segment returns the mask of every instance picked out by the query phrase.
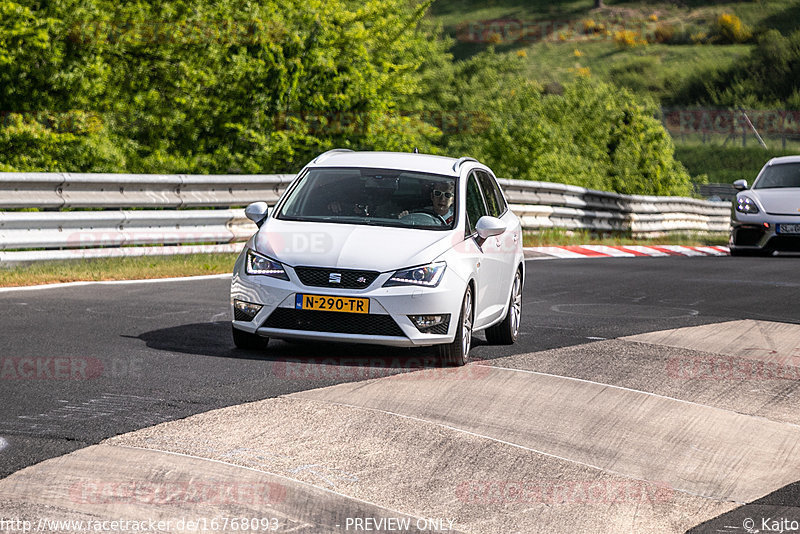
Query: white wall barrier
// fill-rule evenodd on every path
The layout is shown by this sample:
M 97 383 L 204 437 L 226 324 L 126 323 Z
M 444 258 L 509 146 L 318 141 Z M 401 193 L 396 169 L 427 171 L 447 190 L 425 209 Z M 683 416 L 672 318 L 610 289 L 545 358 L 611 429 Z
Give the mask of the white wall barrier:
M 0 173 L 0 209 L 37 208 L 44 211 L 0 211 L 0 263 L 59 259 L 238 251 L 257 227 L 237 208 L 259 199 L 273 205 L 292 179 L 292 175 L 222 175 L 218 176 L 85 174 L 65 173 Z M 511 207 L 520 217 L 526 230 L 557 228 L 598 232 L 624 232 L 643 237 L 679 232 L 725 233 L 729 229 L 731 204 L 678 197 L 630 196 L 555 183 L 512 180 L 499 180 Z M 186 209 L 200 207 L 229 209 Z M 121 208 L 152 208 L 135 210 Z

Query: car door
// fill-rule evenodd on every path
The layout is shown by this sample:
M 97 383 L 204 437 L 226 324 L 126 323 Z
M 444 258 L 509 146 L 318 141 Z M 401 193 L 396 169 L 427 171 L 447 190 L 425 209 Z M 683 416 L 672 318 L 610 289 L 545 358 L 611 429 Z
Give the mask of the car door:
M 487 172 L 479 170 L 477 175 L 487 206 L 490 215 L 500 219 L 506 224 L 506 231 L 494 238 L 492 252 L 492 256 L 500 262 L 498 266 L 498 281 L 502 281 L 499 285 L 505 292 L 501 297 L 501 304 L 505 305 L 508 298 L 518 264 L 517 257 L 520 251 L 522 235 L 519 219 L 509 210 L 502 192 L 494 177 Z
M 493 321 L 501 316 L 505 301 L 504 290 L 501 286 L 502 262 L 497 253 L 498 246 L 495 237 L 491 237 L 479 245 L 478 262 L 479 266 L 476 284 L 475 322 L 474 327 L 479 328 Z M 478 220 L 489 213 L 476 171 L 471 171 L 468 178 L 466 195 L 467 231 L 478 242 L 478 237 L 475 228 Z

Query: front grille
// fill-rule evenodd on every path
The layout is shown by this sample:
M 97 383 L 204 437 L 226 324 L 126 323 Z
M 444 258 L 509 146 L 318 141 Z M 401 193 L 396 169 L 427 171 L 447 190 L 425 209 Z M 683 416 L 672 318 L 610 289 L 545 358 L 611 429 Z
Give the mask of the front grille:
M 375 314 L 359 314 L 311 310 L 302 310 L 287 308 L 277 308 L 267 319 L 262 326 L 268 328 L 353 334 L 402 337 L 404 334 L 398 325 L 389 315 Z
M 349 289 L 363 289 L 369 286 L 377 277 L 381 273 L 374 271 L 346 270 L 331 268 L 303 267 L 296 267 L 295 272 L 302 283 L 307 286 L 320 287 L 333 287 Z M 331 283 L 330 276 L 333 273 L 341 275 L 341 283 Z
M 756 246 L 764 234 L 764 228 L 758 227 L 742 226 L 734 230 L 734 244 L 737 246 Z

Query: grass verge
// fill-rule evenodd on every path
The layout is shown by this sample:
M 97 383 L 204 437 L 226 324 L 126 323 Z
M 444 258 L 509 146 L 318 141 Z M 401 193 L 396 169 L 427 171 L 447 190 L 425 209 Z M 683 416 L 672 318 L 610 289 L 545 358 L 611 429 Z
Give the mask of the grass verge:
M 79 281 L 132 280 L 220 274 L 231 273 L 237 254 L 195 254 L 189 255 L 146 257 L 104 258 L 37 263 L 10 267 L 0 269 L 0 287 L 24 286 Z M 680 234 L 654 239 L 635 239 L 624 236 L 601 236 L 587 232 L 553 229 L 524 235 L 523 241 L 525 246 L 549 246 L 590 244 L 611 245 L 652 245 L 667 244 L 697 246 L 727 244 L 727 236 L 696 234 Z
M 147 257 L 105 258 L 36 263 L 5 268 L 0 269 L 0 287 L 46 284 L 76 281 L 125 280 L 164 278 L 186 276 L 220 274 L 232 272 L 237 254 L 191 254 L 187 255 Z

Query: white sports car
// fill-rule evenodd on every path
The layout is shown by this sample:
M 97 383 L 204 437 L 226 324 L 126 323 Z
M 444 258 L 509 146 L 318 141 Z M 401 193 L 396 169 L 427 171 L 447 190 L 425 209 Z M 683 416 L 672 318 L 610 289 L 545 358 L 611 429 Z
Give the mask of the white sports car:
M 733 203 L 731 222 L 730 249 L 731 256 L 754 255 L 770 255 L 776 251 L 800 252 L 800 156 L 785 156 L 771 159 L 764 166 L 757 177 L 751 189 L 747 189 L 747 181 L 738 179 L 733 185 L 740 191 Z
M 264 348 L 270 337 L 406 346 L 437 346 L 442 362 L 460 365 L 467 363 L 473 332 L 484 330 L 489 343 L 510 344 L 517 340 L 521 316 L 521 296 L 525 271 L 520 220 L 511 212 L 491 170 L 470 157 L 458 159 L 413 153 L 359 152 L 338 149 L 324 153 L 303 168 L 270 213 L 265 202 L 252 203 L 245 212 L 259 227 L 235 263 L 231 289 L 233 339 L 237 348 Z

